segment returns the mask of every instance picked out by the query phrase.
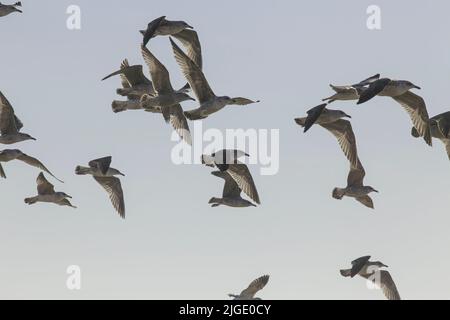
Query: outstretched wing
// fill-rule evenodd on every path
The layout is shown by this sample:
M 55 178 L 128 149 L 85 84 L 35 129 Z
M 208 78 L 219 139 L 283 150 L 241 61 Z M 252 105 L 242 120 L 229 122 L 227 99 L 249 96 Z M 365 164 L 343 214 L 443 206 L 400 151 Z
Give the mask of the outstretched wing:
M 99 169 L 102 174 L 106 174 L 108 171 L 109 170 L 112 159 L 112 157 L 110 156 L 106 156 L 108 157 L 105 157 L 93 160 L 88 163 L 88 164 L 91 168 L 95 168 Z
M 350 162 L 353 167 L 358 167 L 358 158 L 356 140 L 352 127 L 351 123 L 346 120 L 340 119 L 334 122 L 320 125 L 332 133 L 336 137 L 341 148 L 347 158 Z
M 364 275 L 364 277 L 370 280 L 376 285 L 380 287 L 383 292 L 383 293 L 388 300 L 401 300 L 401 298 L 397 288 L 393 279 L 389 272 L 385 270 L 378 270 L 374 273 L 369 275 Z
M 241 190 L 255 202 L 260 205 L 260 201 L 257 189 L 251 174 L 246 164 L 240 163 L 235 164 L 229 164 L 227 170 L 226 170 L 237 184 Z
M 253 281 L 246 289 L 242 291 L 240 295 L 240 299 L 253 299 L 256 293 L 264 288 L 267 284 L 269 280 L 269 275 L 265 275 Z
M 235 181 L 230 175 L 228 172 L 217 171 L 213 171 L 212 174 L 225 180 L 225 182 L 222 197 L 225 198 L 240 198 L 241 190 Z
M 383 91 L 386 86 L 391 82 L 391 80 L 387 78 L 383 78 L 375 81 L 370 84 L 368 88 L 360 93 L 360 97 L 358 102 L 357 103 L 357 104 L 361 104 L 366 102 L 376 96 Z
M 352 278 L 359 273 L 369 260 L 371 256 L 363 256 L 351 262 L 352 266 L 350 275 Z
M 54 186 L 47 180 L 42 172 L 41 172 L 38 177 L 36 181 L 37 183 L 37 190 L 39 195 L 48 195 L 53 194 L 55 193 L 54 188 Z
M 123 192 L 121 185 L 121 183 L 119 179 L 115 177 L 98 177 L 94 176 L 94 178 L 107 192 L 109 196 L 113 206 L 122 218 L 125 218 L 125 208 Z

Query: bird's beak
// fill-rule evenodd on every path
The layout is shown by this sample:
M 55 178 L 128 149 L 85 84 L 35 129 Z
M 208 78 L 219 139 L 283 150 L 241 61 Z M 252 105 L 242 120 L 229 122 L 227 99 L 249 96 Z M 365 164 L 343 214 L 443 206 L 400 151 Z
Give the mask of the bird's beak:
M 122 176 L 124 176 L 126 175 L 120 172 L 118 173 Z
M 379 191 L 374 189 L 373 190 L 374 192 L 379 193 Z
M 421 90 L 421 87 L 414 85 L 413 84 L 413 88 L 415 88 L 419 90 Z
M 384 264 L 382 264 L 382 266 L 388 268 L 388 266 Z
M 189 97 L 189 100 L 196 101 L 196 99 L 191 97 Z
M 353 117 L 349 116 L 351 115 L 345 114 L 345 118 L 346 117 L 351 119 Z
M 29 139 L 36 141 L 37 141 L 37 139 L 33 137 L 32 137 Z
M 187 25 L 187 28 L 192 29 L 193 29 L 195 28 L 190 25 Z
M 72 196 L 66 194 L 66 197 L 72 199 Z

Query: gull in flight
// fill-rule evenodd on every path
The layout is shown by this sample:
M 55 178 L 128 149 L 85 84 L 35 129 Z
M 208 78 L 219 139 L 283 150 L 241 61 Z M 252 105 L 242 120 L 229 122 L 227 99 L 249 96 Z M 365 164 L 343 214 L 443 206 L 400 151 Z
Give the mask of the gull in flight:
M 114 176 L 125 176 L 118 170 L 110 167 L 111 162 L 112 158 L 110 156 L 90 161 L 88 165 L 90 167 L 77 166 L 74 172 L 78 175 L 92 175 L 95 180 L 104 188 L 109 195 L 112 204 L 116 210 L 123 219 L 125 218 L 125 206 L 123 192 L 121 184 L 120 179 Z
M 364 256 L 353 261 L 351 269 L 340 270 L 341 275 L 344 277 L 349 277 L 353 278 L 354 276 L 358 275 L 371 281 L 380 288 L 387 299 L 392 300 L 401 300 L 400 296 L 396 286 L 389 272 L 385 270 L 379 270 L 384 267 L 387 268 L 388 266 L 379 261 L 372 262 L 368 260 L 372 257 L 368 256 Z
M 369 195 L 372 191 L 378 193 L 377 190 L 370 186 L 364 186 L 363 182 L 365 175 L 365 171 L 358 158 L 358 165 L 355 167 L 351 166 L 347 181 L 347 187 L 343 188 L 335 188 L 332 193 L 332 197 L 336 199 L 341 200 L 345 196 L 354 198 L 361 203 L 367 207 L 374 209 L 374 205 L 372 200 Z
M 225 172 L 229 174 L 231 178 L 235 181 L 239 189 L 240 189 L 252 200 L 256 203 L 260 204 L 259 196 L 252 176 L 248 168 L 245 164 L 238 161 L 238 158 L 249 155 L 239 150 L 222 150 L 211 155 L 202 155 L 201 162 L 207 166 L 212 167 L 217 167 L 221 172 Z
M 249 99 L 240 97 L 232 98 L 228 96 L 216 96 L 210 87 L 200 67 L 187 55 L 182 51 L 174 41 L 170 38 L 175 57 L 180 67 L 190 86 L 194 92 L 200 105 L 199 108 L 185 112 L 186 117 L 190 120 L 197 120 L 206 118 L 210 115 L 222 109 L 228 105 L 246 105 L 259 102 L 260 101 L 253 101 Z
M 350 122 L 341 118 L 350 118 L 352 117 L 340 110 L 331 110 L 326 108 L 327 104 L 323 104 L 313 108 L 307 112 L 307 117 L 294 119 L 296 123 L 304 128 L 304 132 L 307 132 L 314 124 L 318 124 L 333 134 L 337 139 L 342 150 L 347 158 L 353 166 L 357 166 L 358 160 L 356 141 L 354 133 Z
M 38 195 L 33 197 L 27 198 L 23 201 L 30 205 L 40 202 L 53 203 L 62 206 L 68 206 L 73 208 L 77 208 L 72 205 L 68 199 L 69 198 L 71 199 L 72 197 L 63 192 L 55 192 L 54 187 L 45 177 L 42 171 L 37 178 L 36 183 L 37 181 L 37 187 Z
M 1 162 L 7 162 L 15 160 L 19 160 L 29 165 L 40 169 L 44 171 L 60 182 L 64 183 L 56 177 L 46 168 L 44 164 L 37 159 L 28 155 L 17 149 L 7 149 L 0 151 L 0 175 L 2 178 L 6 178 L 6 175 L 1 165 Z
M 149 23 L 147 30 L 141 30 L 140 32 L 144 37 L 143 45 L 146 45 L 151 38 L 158 36 L 172 36 L 181 42 L 187 51 L 188 56 L 201 70 L 202 66 L 202 60 L 201 47 L 198 35 L 196 31 L 184 21 L 169 21 L 165 19 L 165 15 Z
M 157 36 L 172 36 L 180 33 L 186 30 L 192 29 L 194 28 L 184 21 L 170 21 L 166 19 L 166 16 L 162 16 L 154 20 L 149 23 L 146 30 L 140 30 L 140 32 L 143 36 L 143 44 L 146 46 L 150 39 Z
M 19 132 L 23 128 L 23 123 L 16 116 L 13 108 L 1 91 L 0 94 L 0 144 L 12 144 L 28 140 L 37 140 L 28 134 Z
M 6 16 L 14 12 L 17 12 L 22 13 L 22 11 L 16 7 L 20 7 L 22 6 L 21 2 L 17 2 L 11 5 L 0 4 L 0 17 Z
M 156 94 L 152 96 L 145 94 L 141 97 L 141 106 L 145 109 L 150 109 L 159 106 L 166 122 L 170 122 L 179 136 L 189 144 L 191 144 L 191 137 L 187 121 L 180 103 L 187 100 L 195 100 L 184 92 L 176 91 L 172 88 L 169 73 L 162 63 L 143 45 L 141 47 L 144 59 L 150 70 L 150 72 Z
M 421 89 L 420 87 L 409 81 L 403 80 L 392 80 L 388 78 L 381 78 L 371 83 L 366 90 L 363 91 L 360 96 L 357 104 L 361 104 L 366 102 L 376 96 L 387 96 L 392 98 L 402 106 L 408 113 L 414 126 L 421 137 L 423 137 L 425 141 L 428 145 L 432 146 L 432 139 L 427 108 L 423 98 L 410 91 L 412 89 Z
M 358 100 L 362 91 L 366 90 L 368 85 L 380 78 L 380 74 L 377 74 L 356 84 L 351 85 L 337 86 L 330 84 L 330 86 L 335 92 L 335 94 L 327 98 L 323 99 L 323 101 L 327 101 L 329 103 L 339 100 L 345 101 L 348 100 Z
M 449 136 L 450 128 L 450 112 L 445 112 L 434 117 L 430 118 L 430 125 L 432 137 L 440 140 L 445 145 L 448 157 L 450 160 L 450 134 Z M 420 134 L 414 126 L 411 132 L 414 137 L 419 138 Z
M 233 207 L 248 207 L 252 206 L 256 207 L 256 205 L 249 201 L 242 198 L 241 195 L 242 190 L 239 187 L 235 180 L 231 176 L 228 172 L 224 171 L 225 172 L 219 171 L 215 171 L 211 174 L 225 180 L 223 191 L 222 198 L 212 197 L 209 202 L 213 208 L 222 205 Z
M 249 283 L 251 284 L 238 295 L 234 294 L 229 294 L 228 296 L 232 298 L 234 298 L 234 300 L 261 300 L 261 298 L 259 298 L 255 297 L 256 293 L 264 288 L 267 284 L 269 280 L 269 275 L 265 275 Z

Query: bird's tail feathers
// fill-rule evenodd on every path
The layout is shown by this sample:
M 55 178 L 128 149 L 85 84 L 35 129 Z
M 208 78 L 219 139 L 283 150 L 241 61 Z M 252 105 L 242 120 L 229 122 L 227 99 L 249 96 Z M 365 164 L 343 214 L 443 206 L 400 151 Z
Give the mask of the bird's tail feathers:
M 345 190 L 341 188 L 334 188 L 333 192 L 332 193 L 332 197 L 336 199 L 341 200 L 345 194 Z
M 296 118 L 295 121 L 297 124 L 303 127 L 304 127 L 306 122 L 306 118 Z
M 342 269 L 341 271 L 340 269 L 340 274 L 344 277 L 350 277 L 351 275 L 351 269 Z
M 26 198 L 25 197 L 24 202 L 29 205 L 33 204 L 37 202 L 37 197 L 32 197 L 28 198 Z
M 81 166 L 77 166 L 75 170 L 75 173 L 78 175 L 86 175 L 90 173 L 91 169 L 86 167 Z

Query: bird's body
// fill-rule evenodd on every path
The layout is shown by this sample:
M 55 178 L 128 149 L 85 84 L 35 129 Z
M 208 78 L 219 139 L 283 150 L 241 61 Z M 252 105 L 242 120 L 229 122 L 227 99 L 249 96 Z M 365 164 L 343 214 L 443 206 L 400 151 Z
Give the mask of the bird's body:
M 15 160 L 19 160 L 29 165 L 40 169 L 51 175 L 53 177 L 59 181 L 63 182 L 57 178 L 48 170 L 44 164 L 37 159 L 28 155 L 17 149 L 12 149 L 14 150 L 6 149 L 8 150 L 4 150 L 0 151 L 0 163 L 3 162 L 9 162 Z M 0 172 L 0 177 L 1 175 L 3 178 L 7 178 L 5 174 Z M 1 168 L 1 163 L 0 166 Z
M 223 191 L 222 198 L 212 197 L 209 202 L 214 208 L 218 206 L 223 205 L 230 207 L 239 208 L 255 206 L 252 202 L 246 200 L 241 197 L 241 190 L 235 180 L 231 176 L 228 172 L 215 171 L 211 173 L 216 176 L 225 180 Z
M 0 91 L 0 144 L 13 144 L 24 141 L 29 140 L 37 140 L 28 134 L 20 132 L 23 126 L 22 122 L 16 117 L 14 110 L 12 106 L 3 94 Z
M 186 117 L 191 120 L 196 120 L 203 119 L 214 113 L 219 111 L 228 105 L 246 105 L 258 102 L 260 102 L 240 97 L 232 98 L 226 96 L 216 96 L 210 87 L 200 67 L 187 55 L 178 47 L 172 39 L 170 39 L 175 57 L 180 67 L 190 86 L 194 92 L 200 105 L 197 109 L 191 110 L 185 112 Z
M 119 214 L 124 220 L 125 216 L 125 206 L 123 192 L 120 179 L 115 176 L 123 176 L 125 175 L 118 170 L 110 167 L 112 159 L 111 157 L 103 157 L 105 158 L 96 159 L 89 162 L 89 167 L 77 166 L 74 172 L 78 175 L 92 175 L 93 177 L 107 192 L 114 207 Z
M 0 17 L 6 16 L 14 12 L 22 13 L 22 11 L 16 7 L 20 7 L 22 6 L 21 2 L 16 2 L 15 4 L 9 5 L 1 4 L 0 2 Z
M 364 91 L 368 85 L 375 81 L 379 79 L 380 75 L 381 74 L 377 74 L 364 80 L 356 84 L 350 85 L 337 86 L 332 84 L 329 86 L 336 92 L 333 95 L 322 100 L 330 103 L 338 100 L 343 101 L 354 100 L 358 100 L 362 91 Z
M 383 292 L 386 298 L 390 300 L 399 300 L 401 299 L 397 288 L 389 272 L 385 270 L 379 270 L 384 267 L 388 268 L 388 266 L 379 261 L 370 262 L 370 256 L 365 256 L 352 261 L 352 269 L 344 269 L 340 270 L 340 274 L 344 277 L 350 277 L 352 278 L 357 275 L 369 280 L 379 287 Z
M 251 282 L 249 286 L 245 289 L 238 295 L 234 294 L 229 294 L 229 297 L 233 298 L 235 300 L 261 300 L 261 298 L 259 298 L 255 297 L 256 293 L 264 288 L 267 284 L 269 280 L 269 275 L 265 275 Z
M 217 167 L 221 173 L 212 173 L 215 175 L 227 180 L 229 175 L 236 184 L 235 186 L 231 180 L 225 185 L 224 190 L 225 198 L 230 198 L 239 199 L 242 190 L 251 200 L 260 205 L 260 201 L 257 189 L 252 176 L 246 164 L 237 161 L 242 156 L 249 156 L 246 153 L 238 150 L 222 150 L 210 155 L 202 155 L 201 162 L 207 166 L 213 167 Z M 228 174 L 226 176 L 222 173 Z
M 332 195 L 333 198 L 340 200 L 344 197 L 349 197 L 353 198 L 367 207 L 373 209 L 374 207 L 373 201 L 369 195 L 370 193 L 375 192 L 379 192 L 370 186 L 364 186 L 363 182 L 365 175 L 365 171 L 361 163 L 358 158 L 358 164 L 357 167 L 351 166 L 347 181 L 347 187 L 343 188 L 339 188 L 337 187 L 333 190 Z
M 67 198 L 72 198 L 72 197 L 63 192 L 55 192 L 54 187 L 51 183 L 48 182 L 43 173 L 40 173 L 36 181 L 37 185 L 38 195 L 33 197 L 27 198 L 23 201 L 30 205 L 34 204 L 38 202 L 53 203 L 62 206 L 69 206 L 75 208 L 70 202 Z

